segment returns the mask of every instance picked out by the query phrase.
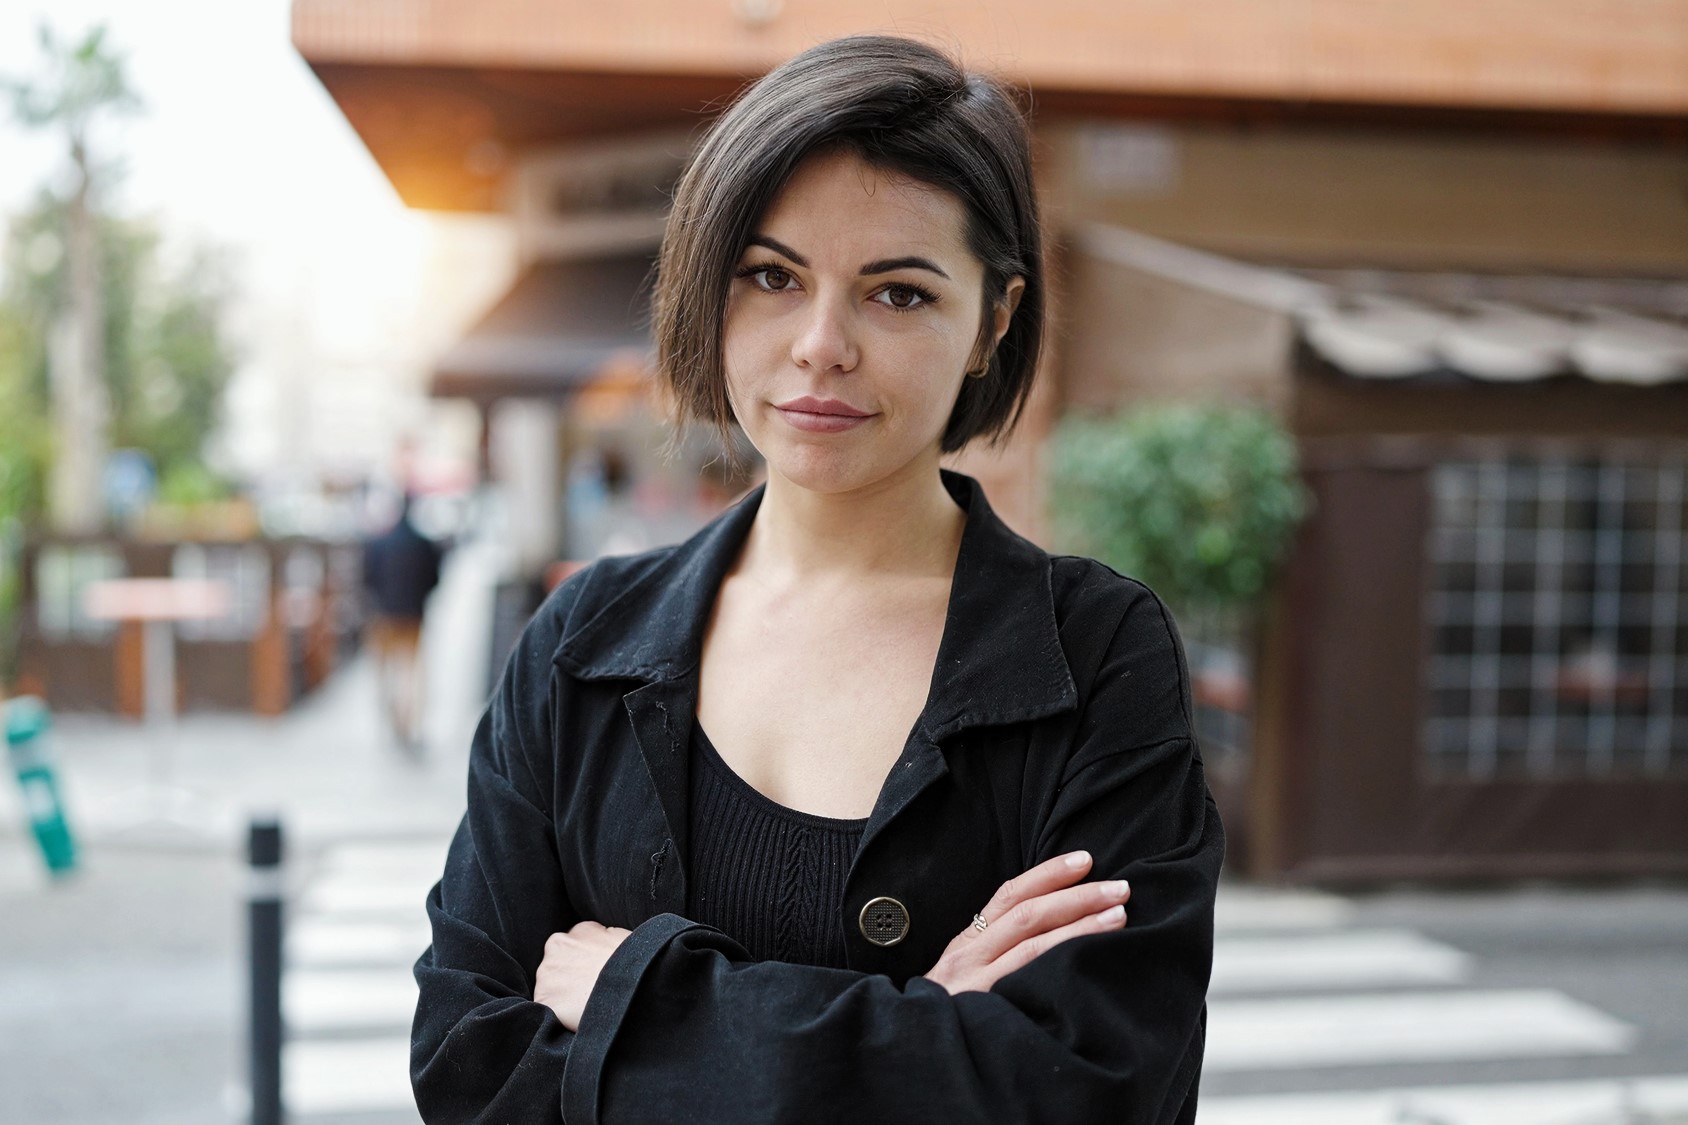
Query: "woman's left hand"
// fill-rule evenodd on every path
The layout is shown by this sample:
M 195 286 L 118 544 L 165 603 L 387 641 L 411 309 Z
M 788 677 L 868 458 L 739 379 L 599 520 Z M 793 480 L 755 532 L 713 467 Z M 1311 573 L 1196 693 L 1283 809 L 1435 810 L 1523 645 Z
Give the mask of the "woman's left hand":
M 542 961 L 536 973 L 534 1001 L 549 1006 L 569 1031 L 577 1031 L 585 1005 L 598 977 L 611 955 L 630 934 L 629 930 L 605 926 L 593 921 L 583 921 L 566 932 L 552 934 L 547 940 Z

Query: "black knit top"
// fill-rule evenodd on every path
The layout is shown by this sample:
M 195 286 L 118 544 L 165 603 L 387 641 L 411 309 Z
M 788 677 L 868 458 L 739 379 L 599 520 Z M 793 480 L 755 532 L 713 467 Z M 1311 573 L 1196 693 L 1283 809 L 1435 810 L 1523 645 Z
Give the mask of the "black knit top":
M 841 820 L 809 814 L 783 806 L 760 793 L 731 770 L 695 721 L 691 743 L 689 916 L 734 938 L 756 959 L 846 968 L 844 937 L 840 913 L 846 879 L 867 820 Z

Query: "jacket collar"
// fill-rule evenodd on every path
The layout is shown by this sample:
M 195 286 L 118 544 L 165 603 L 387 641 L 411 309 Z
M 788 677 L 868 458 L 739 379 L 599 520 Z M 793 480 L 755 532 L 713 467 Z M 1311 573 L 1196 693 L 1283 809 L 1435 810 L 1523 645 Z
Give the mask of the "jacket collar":
M 941 469 L 942 481 L 967 514 L 929 696 L 916 730 L 931 742 L 964 727 L 1034 720 L 1077 707 L 1077 691 L 1058 636 L 1048 554 L 1001 523 L 974 477 Z M 695 675 L 704 629 L 720 585 L 748 534 L 766 486 L 759 486 L 685 542 L 672 549 L 561 644 L 554 662 L 580 679 L 630 678 L 656 682 Z

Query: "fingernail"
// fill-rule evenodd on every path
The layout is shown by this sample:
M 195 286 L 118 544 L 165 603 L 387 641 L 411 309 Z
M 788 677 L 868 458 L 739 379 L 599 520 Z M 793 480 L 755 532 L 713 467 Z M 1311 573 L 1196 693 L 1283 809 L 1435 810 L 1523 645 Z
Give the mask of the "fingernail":
M 1097 920 L 1104 924 L 1112 924 L 1121 921 L 1124 917 L 1125 913 L 1123 905 L 1116 905 L 1096 915 Z
M 1109 881 L 1103 884 L 1104 893 L 1109 897 L 1124 898 L 1129 892 L 1129 884 L 1126 880 Z
M 1076 870 L 1087 866 L 1090 862 L 1090 856 L 1088 852 L 1084 851 L 1077 851 L 1066 856 L 1066 863 L 1068 867 Z

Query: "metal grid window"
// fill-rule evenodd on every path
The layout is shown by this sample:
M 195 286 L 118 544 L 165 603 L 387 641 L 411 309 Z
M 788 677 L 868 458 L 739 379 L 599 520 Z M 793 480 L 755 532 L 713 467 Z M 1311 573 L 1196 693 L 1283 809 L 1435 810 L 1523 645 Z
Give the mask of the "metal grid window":
M 1442 464 L 1432 471 L 1429 697 L 1424 742 L 1433 770 L 1442 776 L 1556 778 L 1657 775 L 1688 770 L 1688 455 L 1647 463 L 1566 459 L 1501 459 Z

